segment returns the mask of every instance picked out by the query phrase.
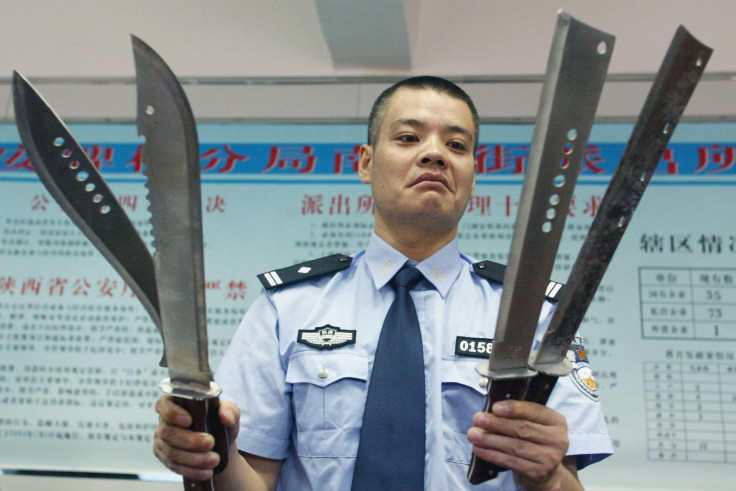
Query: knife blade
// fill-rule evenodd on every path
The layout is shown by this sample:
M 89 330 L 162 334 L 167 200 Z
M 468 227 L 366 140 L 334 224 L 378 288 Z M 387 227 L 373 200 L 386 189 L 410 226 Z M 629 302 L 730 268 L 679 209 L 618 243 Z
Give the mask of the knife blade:
M 566 355 L 597 289 L 676 127 L 699 81 L 713 50 L 698 41 L 683 26 L 679 26 L 670 45 L 617 167 L 573 267 L 550 324 L 539 347 L 530 357 L 530 364 L 538 373 L 530 382 L 525 400 L 545 404 L 559 376 L 565 376 L 572 370 Z
M 529 379 L 536 373 L 528 367 L 528 360 L 560 239 L 589 136 L 613 49 L 614 37 L 581 22 L 561 10 L 558 16 L 549 57 L 525 178 L 522 187 L 521 195 L 504 282 L 493 346 L 488 363 L 489 388 L 484 411 L 489 412 L 497 401 L 508 399 L 523 400 Z M 482 460 L 473 453 L 468 474 L 469 482 L 477 484 L 493 478 L 503 469 Z
M 161 333 L 161 324 L 153 260 L 148 248 L 98 170 L 61 119 L 35 88 L 23 75 L 14 70 L 12 84 L 16 124 L 25 150 L 33 168 L 46 189 L 72 221 L 102 254 L 135 294 Z M 165 354 L 159 365 L 165 366 Z
M 225 428 L 219 423 L 217 413 L 221 389 L 211 380 L 208 356 L 202 223 L 199 145 L 194 117 L 185 94 L 175 75 L 161 57 L 149 46 L 136 36 L 132 36 L 137 88 L 137 125 L 139 134 L 145 137 L 142 152 L 155 250 L 154 257 L 163 334 L 170 378 L 162 382 L 161 390 L 172 395 L 177 403 L 192 413 L 192 430 L 213 433 L 221 460 L 216 472 L 225 468 L 228 448 Z M 213 480 L 196 482 L 185 479 L 185 489 L 215 489 Z

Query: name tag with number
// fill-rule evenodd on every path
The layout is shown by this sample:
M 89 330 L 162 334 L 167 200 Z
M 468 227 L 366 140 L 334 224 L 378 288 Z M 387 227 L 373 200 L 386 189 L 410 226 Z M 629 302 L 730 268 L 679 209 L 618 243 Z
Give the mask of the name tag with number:
M 483 338 L 478 338 L 458 336 L 456 339 L 455 350 L 456 355 L 477 357 L 486 358 L 489 356 L 492 350 L 493 339 Z

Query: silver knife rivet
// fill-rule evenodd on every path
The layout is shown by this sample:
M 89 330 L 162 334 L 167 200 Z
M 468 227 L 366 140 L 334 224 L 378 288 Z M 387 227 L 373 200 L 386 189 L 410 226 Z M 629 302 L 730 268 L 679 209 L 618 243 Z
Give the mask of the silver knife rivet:
M 324 378 L 328 377 L 329 373 L 327 369 L 323 368 L 319 371 L 319 373 L 318 374 L 320 378 Z
M 338 260 L 340 262 L 345 262 L 349 260 L 349 258 L 350 257 L 342 255 L 344 256 L 340 256 Z
M 488 385 L 489 379 L 486 377 L 481 377 L 479 380 L 479 386 L 482 387 L 487 387 Z
M 484 269 L 486 268 L 486 264 L 485 263 L 481 263 L 476 266 L 480 269 Z

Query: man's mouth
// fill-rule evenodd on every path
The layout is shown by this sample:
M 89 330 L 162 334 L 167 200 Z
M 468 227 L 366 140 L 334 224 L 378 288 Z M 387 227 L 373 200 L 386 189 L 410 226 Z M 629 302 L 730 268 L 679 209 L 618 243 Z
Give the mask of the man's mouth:
M 414 181 L 413 186 L 426 182 L 435 182 L 441 184 L 449 190 L 449 184 L 447 180 L 444 175 L 435 173 L 423 173 Z

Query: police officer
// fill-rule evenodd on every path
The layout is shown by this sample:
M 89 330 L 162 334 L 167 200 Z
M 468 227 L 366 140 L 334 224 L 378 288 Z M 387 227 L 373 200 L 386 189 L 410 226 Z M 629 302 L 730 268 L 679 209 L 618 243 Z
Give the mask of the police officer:
M 371 186 L 375 207 L 374 231 L 367 249 L 351 257 L 339 257 L 266 274 L 263 281 L 268 288 L 252 305 L 236 333 L 215 377 L 223 391 L 220 418 L 232 436 L 228 468 L 215 478 L 220 489 L 349 489 L 352 481 L 371 370 L 384 316 L 395 295 L 389 281 L 406 263 L 416 266 L 424 277 L 411 293 L 419 321 L 424 360 L 426 451 L 423 483 L 426 489 L 471 489 L 466 476 L 471 453 L 511 470 L 473 489 L 582 489 L 576 471 L 613 452 L 596 396 L 571 378 L 561 378 L 546 406 L 520 401 L 498 402 L 489 413 L 480 412 L 486 395 L 485 382 L 475 368 L 479 359 L 457 347 L 459 339 L 486 339 L 497 315 L 502 285 L 474 275 L 471 259 L 457 251 L 457 227 L 474 189 L 479 125 L 477 113 L 470 98 L 454 83 L 435 77 L 416 77 L 396 83 L 380 96 L 371 111 L 367 144 L 360 147 L 359 172 L 361 180 Z M 187 430 L 192 418 L 165 395 L 155 404 L 161 420 L 154 441 L 154 453 L 168 468 L 193 480 L 209 479 L 218 461 L 211 436 Z M 546 303 L 541 315 L 538 337 L 542 335 L 553 307 Z

